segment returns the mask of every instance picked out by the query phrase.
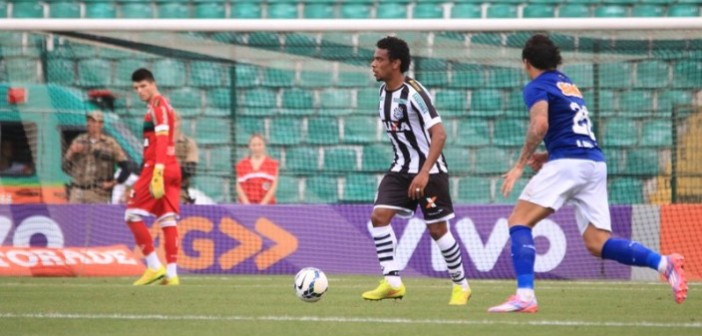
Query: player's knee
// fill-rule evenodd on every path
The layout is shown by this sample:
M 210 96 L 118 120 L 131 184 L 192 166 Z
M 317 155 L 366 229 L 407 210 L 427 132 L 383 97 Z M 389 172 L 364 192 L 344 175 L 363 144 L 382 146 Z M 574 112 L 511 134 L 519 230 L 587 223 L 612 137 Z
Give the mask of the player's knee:
M 129 210 L 128 209 L 125 213 L 125 215 L 124 219 L 127 223 L 138 222 L 142 221 L 142 216 L 136 213 Z
M 161 228 L 166 227 L 170 227 L 175 226 L 177 225 L 177 221 L 175 215 L 168 215 L 157 219 L 157 223 Z
M 427 228 L 431 237 L 435 240 L 437 240 L 444 236 L 448 231 L 447 226 L 445 222 L 429 224 L 428 223 Z
M 604 244 L 602 242 L 591 240 L 585 240 L 585 245 L 587 249 L 590 254 L 596 257 L 600 257 L 602 252 L 602 249 Z
M 389 224 L 389 223 L 392 218 L 392 212 L 390 211 L 385 211 L 382 209 L 377 209 L 372 212 L 371 217 L 371 221 L 374 227 L 383 226 Z

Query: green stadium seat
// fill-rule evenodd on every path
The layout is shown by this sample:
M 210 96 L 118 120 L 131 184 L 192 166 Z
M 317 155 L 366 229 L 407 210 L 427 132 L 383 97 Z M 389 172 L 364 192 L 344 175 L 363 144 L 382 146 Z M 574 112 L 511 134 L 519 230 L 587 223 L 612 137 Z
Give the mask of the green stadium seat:
M 229 119 L 225 118 L 201 117 L 196 120 L 195 128 L 196 140 L 199 145 L 227 145 L 231 143 L 231 127 Z
M 159 3 L 158 6 L 158 18 L 175 19 L 190 18 L 190 10 L 187 4 L 175 3 Z
M 458 130 L 454 144 L 462 146 L 482 146 L 490 144 L 490 128 L 487 120 L 483 119 L 476 119 L 474 118 L 469 121 L 459 123 Z M 523 136 L 523 132 L 518 134 Z
M 596 6 L 595 11 L 595 17 L 626 17 L 628 16 L 626 7 L 617 5 L 603 5 Z
M 257 66 L 239 63 L 235 65 L 235 86 L 238 88 L 246 88 L 258 86 L 261 82 L 260 75 L 260 68 Z M 203 77 L 196 82 L 209 85 L 215 82 L 206 77 L 210 69 L 207 65 L 203 65 L 201 70 L 199 66 L 195 66 L 197 62 L 193 62 L 191 65 L 192 76 L 199 77 L 196 73 L 201 74 Z
M 523 87 L 526 82 L 526 75 L 522 69 L 514 68 L 490 68 L 487 72 L 488 81 L 487 82 L 488 86 L 492 88 L 506 88 Z
M 237 93 L 237 106 L 260 108 L 266 108 L 270 109 L 276 106 L 276 92 L 273 90 L 265 88 L 257 88 Z M 225 89 L 218 89 L 221 90 L 227 90 Z
M 356 202 L 371 203 L 375 200 L 375 196 L 377 192 L 378 180 L 375 175 L 357 174 L 349 174 L 345 180 L 343 201 L 348 202 Z
M 493 144 L 504 146 L 521 146 L 524 141 L 524 135 L 528 127 L 528 120 L 524 119 L 508 119 L 500 118 L 495 121 L 495 127 L 494 131 Z
M 610 176 L 625 173 L 626 171 L 625 167 L 624 150 L 612 148 L 613 147 L 605 147 L 603 150 L 606 160 L 608 173 Z
M 338 74 L 338 80 L 336 86 L 341 87 L 367 87 L 375 84 L 375 80 L 368 73 L 340 71 Z
M 449 73 L 445 70 L 421 70 L 417 71 L 415 67 L 416 80 L 417 80 L 424 85 L 430 87 L 437 87 L 446 86 L 449 81 Z
M 286 150 L 285 157 L 285 170 L 288 171 L 300 174 L 315 174 L 318 169 L 318 165 L 319 151 L 317 147 L 295 146 Z
M 150 68 L 150 65 L 147 61 L 133 58 L 129 58 L 127 59 L 122 59 L 116 62 L 115 73 L 116 73 L 115 80 L 115 85 L 124 86 L 128 86 L 131 88 L 132 83 L 131 78 L 131 74 L 136 70 L 140 68 Z
M 272 19 L 297 19 L 298 15 L 297 2 L 279 2 L 275 3 L 269 3 L 267 10 L 267 18 Z
M 606 63 L 600 64 L 598 74 L 601 87 L 606 88 L 614 88 L 627 89 L 631 87 L 632 83 L 632 64 L 628 62 L 615 62 L 611 63 Z
M 641 142 L 641 146 L 668 147 L 672 146 L 672 120 L 654 120 L 643 123 Z
M 408 18 L 407 7 L 406 3 L 391 1 L 386 1 L 382 2 L 379 2 L 376 7 L 376 18 L 383 19 L 404 19 Z
M 303 11 L 303 17 L 307 19 L 334 19 L 334 7 L 333 3 L 311 3 L 307 2 L 309 3 L 305 3 Z
M 339 143 L 339 130 L 338 119 L 334 117 L 317 117 L 308 119 L 308 131 L 307 142 L 311 144 L 322 145 L 335 145 Z
M 648 4 L 637 4 L 632 9 L 632 17 L 665 17 L 665 7 L 656 5 Z
M 500 90 L 492 89 L 478 89 L 472 91 L 470 109 L 471 107 L 470 115 L 475 116 L 496 116 L 503 113 L 503 105 L 504 101 L 502 97 L 502 93 Z
M 627 174 L 653 176 L 659 174 L 659 160 L 658 151 L 648 148 L 644 149 L 633 149 L 626 152 L 626 164 L 625 166 Z
M 323 169 L 330 172 L 347 172 L 357 170 L 357 153 L 355 149 L 341 147 L 343 148 L 327 148 L 324 150 Z
M 654 105 L 653 98 L 653 91 L 649 90 L 627 90 L 620 93 L 619 103 L 620 111 L 620 115 L 626 117 L 637 117 L 648 116 L 652 113 Z
M 385 144 L 372 144 L 364 146 L 362 150 L 362 161 L 361 168 L 363 171 L 384 172 L 388 170 L 394 159 L 394 154 L 391 143 Z
M 270 87 L 292 87 L 295 80 L 295 76 L 294 71 L 290 70 L 284 70 L 276 68 L 265 68 L 263 74 L 262 85 Z
M 284 35 L 285 37 L 285 43 L 284 48 L 285 52 L 297 55 L 309 56 L 313 57 L 317 56 L 318 50 L 318 45 L 317 38 L 314 34 L 294 33 L 289 33 Z M 304 65 L 310 66 L 306 63 L 303 63 L 303 67 Z
M 165 93 L 166 97 L 168 97 L 173 108 L 177 110 L 184 108 L 198 108 L 202 106 L 202 101 L 201 92 L 188 87 L 183 87 L 181 88 L 177 88 Z M 212 106 L 211 102 L 208 101 L 208 106 Z
M 265 130 L 265 120 L 261 118 L 253 117 L 238 117 L 233 121 L 235 124 L 235 143 L 238 145 L 248 145 L 251 135 L 256 134 L 264 134 Z
M 177 112 L 179 113 L 182 118 L 195 118 L 201 115 L 201 111 L 202 112 L 200 107 L 195 107 L 197 108 L 176 108 Z M 192 134 L 187 134 L 190 135 Z
M 602 144 L 606 147 L 609 146 L 632 146 L 637 144 L 638 130 L 636 122 L 631 119 L 623 118 L 614 118 L 607 121 L 604 126 L 604 140 Z
M 103 59 L 87 59 L 78 62 L 78 71 L 79 85 L 90 87 L 106 87 L 112 84 L 112 66 L 110 62 Z
M 482 18 L 482 9 L 480 4 L 472 3 L 461 3 L 457 2 L 452 6 L 451 11 L 451 18 Z
M 525 6 L 523 9 L 522 17 L 527 18 L 550 18 L 555 17 L 555 7 L 551 4 L 542 4 L 532 3 Z
M 366 116 L 351 116 L 345 118 L 343 124 L 343 142 L 352 144 L 361 143 L 371 143 L 379 140 L 378 137 L 378 127 L 379 123 L 378 118 L 374 118 Z
M 643 193 L 643 184 L 641 180 L 632 178 L 615 178 L 610 180 L 608 184 L 609 202 L 611 204 L 640 204 L 644 202 Z
M 117 10 L 116 3 L 111 1 L 104 2 L 85 2 L 85 17 L 88 18 L 102 19 L 113 18 L 117 18 Z
M 567 64 L 569 65 L 564 65 L 561 69 L 576 85 L 580 90 L 591 88 L 593 87 L 593 64 Z
M 160 59 L 153 62 L 153 71 L 157 84 L 161 87 L 177 87 L 184 86 L 186 82 L 186 69 L 185 64 L 181 61 L 173 59 Z
M 440 19 L 444 17 L 444 9 L 442 3 L 421 2 L 417 2 L 413 8 L 412 18 L 417 19 Z
M 467 103 L 468 97 L 465 90 L 453 90 L 447 89 L 445 90 L 440 90 L 435 93 L 434 104 L 438 112 L 442 116 L 460 116 L 467 113 L 468 108 Z
M 44 18 L 44 7 L 42 3 L 29 1 L 27 2 L 13 2 L 12 18 Z
M 76 2 L 70 2 L 55 2 L 49 3 L 49 18 L 80 18 L 81 15 L 80 4 Z
M 257 19 L 262 17 L 262 12 L 260 4 L 263 4 L 263 2 L 236 2 L 232 4 L 230 18 L 241 19 Z
M 3 2 L 1 3 L 0 4 L 0 18 L 8 18 L 7 3 Z
M 278 178 L 278 185 L 276 191 L 276 202 L 281 204 L 300 203 L 300 180 L 296 177 L 288 175 L 284 175 L 280 174 Z
M 636 69 L 636 74 L 635 87 L 644 88 L 663 88 L 669 86 L 669 67 L 668 63 L 662 61 L 655 60 L 651 61 L 643 61 L 637 64 Z
M 317 65 L 319 64 L 310 63 L 307 67 L 316 67 L 318 70 L 303 70 L 300 74 L 300 80 L 299 85 L 303 87 L 310 88 L 321 88 L 328 87 L 332 86 L 333 79 L 332 74 L 333 74 L 332 69 L 324 69 L 328 67 Z
M 204 176 L 200 175 L 195 177 L 194 182 L 194 187 L 206 194 L 209 197 L 216 202 L 227 202 L 226 195 L 229 193 L 224 189 L 229 189 L 229 184 L 228 180 L 220 177 L 210 176 Z
M 366 110 L 373 113 L 377 115 L 380 104 L 379 88 L 364 88 L 358 90 L 356 100 L 358 108 Z
M 498 3 L 494 4 L 489 4 L 487 11 L 487 18 L 516 18 L 518 14 L 518 9 L 516 5 L 509 4 L 505 3 Z
M 72 59 L 58 58 L 52 57 L 47 59 L 47 81 L 51 83 L 63 85 L 73 85 L 76 79 L 75 68 L 75 63 Z
M 598 93 L 599 104 L 597 106 L 593 94 L 592 99 L 589 95 L 589 92 L 584 92 L 585 97 L 585 101 L 589 109 L 590 113 L 597 113 L 601 116 L 610 115 L 614 114 L 618 110 L 615 91 L 611 90 L 599 90 Z
M 353 91 L 346 89 L 337 89 L 331 88 L 320 91 L 320 106 L 324 109 L 338 109 L 347 108 L 352 105 L 353 97 Z
M 453 70 L 452 77 L 451 81 L 449 86 L 453 88 L 482 88 L 485 84 L 485 71 L 481 68 L 470 65 L 455 65 Z
M 695 5 L 680 4 L 668 6 L 668 17 L 699 17 L 700 15 L 699 3 Z
M 205 2 L 203 3 L 197 3 L 193 4 L 193 8 L 194 18 L 203 19 L 222 19 L 226 18 L 226 14 L 225 3 L 221 2 Z
M 150 3 L 139 3 L 134 2 L 130 3 L 121 3 L 121 18 L 132 19 L 145 19 L 154 17 L 154 13 Z
M 564 4 L 559 7 L 558 17 L 579 18 L 586 18 L 591 17 L 590 11 L 590 7 L 585 4 L 567 3 L 569 4 Z
M 508 171 L 512 162 L 509 153 L 505 150 L 493 147 L 485 147 L 476 149 L 475 170 L 476 173 L 493 174 L 503 174 Z
M 282 94 L 282 107 L 289 109 L 294 109 L 310 111 L 313 107 L 314 101 L 313 93 L 308 90 L 297 88 L 293 88 L 284 90 Z M 302 114 L 308 114 L 311 112 L 302 112 Z
M 673 79 L 672 83 L 675 88 L 688 88 L 690 89 L 699 88 L 700 83 L 702 83 L 702 62 L 694 60 L 683 60 L 676 63 L 673 68 Z
M 231 157 L 231 150 L 230 146 L 218 146 L 210 149 L 210 159 L 209 163 L 208 168 L 218 173 L 231 174 L 234 172 L 233 164 Z
M 322 176 L 313 176 L 305 179 L 304 203 L 338 203 L 338 180 L 336 177 Z
M 276 51 L 281 48 L 281 44 L 280 39 L 277 33 L 265 32 L 253 32 L 248 35 L 248 46 L 253 47 L 262 48 Z
M 457 147 L 453 146 L 451 147 L 447 147 L 443 149 L 443 155 L 446 161 L 449 171 L 453 176 L 460 175 L 463 173 L 467 173 L 472 171 L 472 163 L 471 156 L 472 150 L 464 147 Z M 389 155 L 386 169 L 390 167 L 392 156 Z
M 209 88 L 222 86 L 224 77 L 228 78 L 230 76 L 228 67 L 223 66 L 221 63 L 205 61 L 194 61 L 190 63 L 190 76 L 187 77 L 189 84 L 198 87 Z M 238 87 L 245 87 L 247 78 L 242 78 L 242 83 L 239 83 L 239 78 L 240 68 L 248 69 L 246 65 L 238 64 L 235 69 L 236 83 Z
M 486 177 L 462 177 L 458 180 L 457 195 L 454 203 L 461 204 L 487 204 L 492 203 L 491 179 Z
M 372 5 L 370 2 L 360 3 L 345 3 L 347 2 L 341 4 L 339 8 L 340 18 L 347 19 L 366 19 L 371 18 L 371 11 Z
M 270 121 L 269 138 L 269 143 L 273 145 L 296 145 L 301 143 L 302 137 L 302 121 L 298 118 L 291 118 L 288 117 L 284 118 L 275 118 Z
M 663 116 L 671 117 L 674 108 L 678 108 L 682 105 L 688 106 L 692 104 L 693 100 L 693 96 L 691 91 L 675 90 L 666 90 L 658 93 L 657 108 L 657 116 L 665 117 Z

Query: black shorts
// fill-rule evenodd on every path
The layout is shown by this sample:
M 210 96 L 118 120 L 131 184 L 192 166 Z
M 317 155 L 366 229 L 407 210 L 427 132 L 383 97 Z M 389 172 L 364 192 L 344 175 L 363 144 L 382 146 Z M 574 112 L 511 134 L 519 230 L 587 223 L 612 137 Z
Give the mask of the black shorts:
M 408 218 L 413 216 L 417 206 L 420 205 L 424 216 L 425 222 L 429 224 L 444 221 L 454 217 L 454 212 L 449 189 L 449 176 L 445 173 L 430 174 L 427 186 L 425 188 L 423 197 L 417 200 L 409 198 L 408 193 L 409 187 L 416 174 L 408 174 L 404 173 L 388 172 L 382 180 L 379 186 L 374 206 L 399 210 L 398 214 L 399 216 Z

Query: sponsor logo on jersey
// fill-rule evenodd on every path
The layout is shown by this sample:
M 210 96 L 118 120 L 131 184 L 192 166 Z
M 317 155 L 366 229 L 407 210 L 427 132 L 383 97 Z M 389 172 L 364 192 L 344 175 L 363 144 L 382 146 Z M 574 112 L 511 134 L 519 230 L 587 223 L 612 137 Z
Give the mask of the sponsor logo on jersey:
M 402 105 L 398 105 L 400 106 L 395 107 L 392 112 L 393 119 L 396 120 L 403 119 L 404 117 L 404 106 Z
M 387 132 L 399 132 L 410 131 L 411 129 L 409 125 L 400 121 L 383 121 L 383 124 Z
M 557 82 L 557 87 L 561 90 L 562 94 L 563 94 L 567 96 L 575 96 L 573 97 L 583 98 L 583 96 L 580 90 L 574 84 L 565 82 Z
M 417 105 L 419 109 L 422 114 L 425 114 L 429 112 L 428 108 L 424 100 L 419 93 L 414 93 L 413 96 L 413 98 L 417 104 Z

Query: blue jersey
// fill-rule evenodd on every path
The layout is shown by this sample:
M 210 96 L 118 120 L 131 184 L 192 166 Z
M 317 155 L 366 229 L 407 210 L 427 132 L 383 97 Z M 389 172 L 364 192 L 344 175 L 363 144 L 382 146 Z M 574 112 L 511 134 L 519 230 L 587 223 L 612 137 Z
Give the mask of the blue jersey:
M 548 103 L 548 119 L 549 127 L 543 141 L 549 154 L 549 160 L 565 158 L 586 159 L 597 161 L 605 161 L 603 153 L 599 147 L 592 129 L 592 125 L 588 115 L 588 111 L 581 92 L 566 75 L 556 70 L 544 72 L 534 79 L 524 88 L 523 95 L 526 106 L 530 110 L 535 103 L 543 100 Z

